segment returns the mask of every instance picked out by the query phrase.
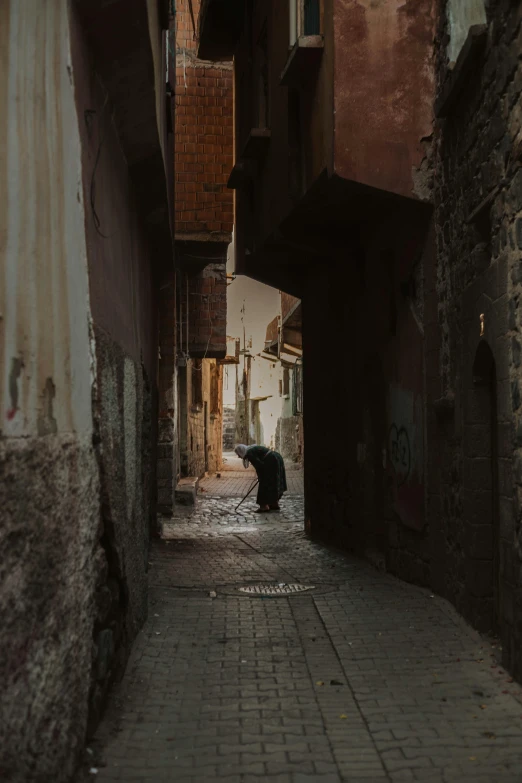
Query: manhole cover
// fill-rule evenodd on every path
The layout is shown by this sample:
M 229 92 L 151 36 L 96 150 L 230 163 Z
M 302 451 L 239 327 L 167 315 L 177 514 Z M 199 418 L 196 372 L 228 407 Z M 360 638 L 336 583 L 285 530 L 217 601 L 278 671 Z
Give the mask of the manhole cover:
M 282 583 L 278 584 L 251 585 L 239 588 L 240 592 L 256 595 L 289 595 L 303 592 L 315 589 L 315 586 L 299 584 L 291 584 Z

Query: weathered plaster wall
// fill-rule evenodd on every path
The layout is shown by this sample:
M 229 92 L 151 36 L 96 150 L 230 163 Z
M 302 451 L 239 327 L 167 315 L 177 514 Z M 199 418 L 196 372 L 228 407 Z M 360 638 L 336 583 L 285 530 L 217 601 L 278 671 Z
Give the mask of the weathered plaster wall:
M 0 343 L 2 435 L 15 437 L 69 431 L 86 432 L 92 426 L 90 400 L 89 366 L 87 301 L 88 297 L 80 144 L 72 80 L 69 32 L 66 8 L 48 0 L 35 11 L 27 2 L 2 4 L 2 77 L 0 89 L 1 123 L 0 143 L 3 195 L 0 218 L 3 282 L 0 287 L 1 339 Z M 23 83 L 29 84 L 39 98 L 32 103 L 30 112 L 24 98 Z M 42 127 L 50 128 L 46 144 L 41 143 Z M 61 171 L 62 181 L 52 173 Z M 38 327 L 47 322 L 46 331 Z
M 334 40 L 335 58 L 334 71 L 335 89 L 334 164 L 336 172 L 346 179 L 405 196 L 420 196 L 415 192 L 414 171 L 419 168 L 426 153 L 425 140 L 432 134 L 432 108 L 434 79 L 432 58 L 436 3 L 431 0 L 334 0 Z
M 100 577 L 100 587 L 97 593 L 98 611 L 94 632 L 96 655 L 90 695 L 90 729 L 100 717 L 108 687 L 125 665 L 133 640 L 147 615 L 147 562 L 149 531 L 154 530 L 156 507 L 156 450 L 158 334 L 158 269 L 138 206 L 126 159 L 121 148 L 116 121 L 109 97 L 78 20 L 74 16 L 73 63 L 76 82 L 76 100 L 81 131 L 84 199 L 89 206 L 85 218 L 85 226 L 96 367 L 96 385 L 93 400 L 98 461 L 101 481 L 102 525 L 100 536 L 106 559 Z
M 98 459 L 101 483 L 101 541 L 105 554 L 105 561 L 101 567 L 96 597 L 98 610 L 94 629 L 95 661 L 90 697 L 90 726 L 95 726 L 102 712 L 108 688 L 115 677 L 123 670 L 133 641 L 147 615 L 147 562 L 154 487 L 152 467 L 154 455 L 153 424 L 154 420 L 151 388 L 142 366 L 133 361 L 107 333 L 94 326 L 97 369 L 97 381 L 93 401 L 95 420 L 95 437 L 98 444 Z
M 138 210 L 134 188 L 120 143 L 114 115 L 108 95 L 90 52 L 77 19 L 73 17 L 73 31 L 74 39 L 73 60 L 76 82 L 76 95 L 82 142 L 82 161 L 85 172 L 84 195 L 87 206 L 85 224 L 87 240 L 90 295 L 93 321 L 102 329 L 137 363 L 143 363 L 151 381 L 156 379 L 157 365 L 157 310 L 155 268 L 155 259 L 150 249 L 142 218 Z
M 99 482 L 93 443 L 91 349 L 89 341 L 89 306 L 81 156 L 67 3 L 48 0 L 41 3 L 5 2 L 0 5 L 0 201 L 4 207 L 0 211 L 0 369 L 2 376 L 0 391 L 0 540 L 3 554 L 0 569 L 0 611 L 3 626 L 0 635 L 0 777 L 17 783 L 69 780 L 85 737 L 95 604 L 94 594 L 102 550 L 99 546 Z

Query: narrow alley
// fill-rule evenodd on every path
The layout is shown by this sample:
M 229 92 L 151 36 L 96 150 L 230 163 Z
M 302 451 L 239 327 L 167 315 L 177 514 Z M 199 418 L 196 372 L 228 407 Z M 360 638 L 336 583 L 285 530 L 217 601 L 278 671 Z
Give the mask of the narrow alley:
M 319 783 L 399 781 L 424 781 L 428 783 L 514 783 L 522 780 L 522 690 L 498 663 L 498 642 L 482 638 L 463 621 L 447 601 L 376 570 L 366 562 L 310 540 L 303 531 L 303 496 L 288 494 L 281 514 L 254 514 L 255 502 L 249 498 L 236 513 L 235 507 L 250 484 L 250 475 L 235 497 L 203 493 L 195 510 L 178 510 L 151 551 L 149 617 L 136 642 L 124 679 L 115 689 L 87 761 L 98 782 L 129 781 L 148 783 L 219 780 L 223 783 Z M 303 592 L 283 593 L 297 584 Z M 254 594 L 243 591 L 251 585 L 260 590 Z
M 522 0 L 0 0 L 0 782 L 16 783 L 522 783 Z

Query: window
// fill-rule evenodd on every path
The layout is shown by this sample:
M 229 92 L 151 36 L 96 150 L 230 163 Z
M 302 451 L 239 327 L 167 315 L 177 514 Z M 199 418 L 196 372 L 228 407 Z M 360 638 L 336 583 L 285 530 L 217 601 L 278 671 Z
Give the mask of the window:
M 191 374 L 192 396 L 192 406 L 201 406 L 203 402 L 202 385 L 203 366 L 202 359 L 193 359 L 192 362 Z
M 290 47 L 293 47 L 297 40 L 302 36 L 312 36 L 321 34 L 321 0 L 289 0 Z
M 303 19 L 303 31 L 305 36 L 320 35 L 320 4 L 319 0 L 304 0 Z
M 287 368 L 283 368 L 283 379 L 282 383 L 283 391 L 283 396 L 285 397 L 289 396 L 290 388 L 290 370 Z
M 471 26 L 485 24 L 487 21 L 485 9 L 484 0 L 467 0 L 464 2 L 461 0 L 448 0 L 448 4 L 447 8 L 450 39 L 448 47 L 448 55 L 449 61 L 455 63 L 466 40 Z

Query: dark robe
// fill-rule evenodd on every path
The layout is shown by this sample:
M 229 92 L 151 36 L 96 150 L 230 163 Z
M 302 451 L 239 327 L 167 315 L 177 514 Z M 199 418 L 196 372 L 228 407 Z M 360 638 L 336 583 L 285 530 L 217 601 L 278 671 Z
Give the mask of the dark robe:
M 276 506 L 279 500 L 287 489 L 285 468 L 282 456 L 277 452 L 269 449 L 263 446 L 253 446 L 248 448 L 246 456 L 255 469 L 259 480 L 259 487 L 257 497 L 257 503 L 261 506 L 267 505 Z

